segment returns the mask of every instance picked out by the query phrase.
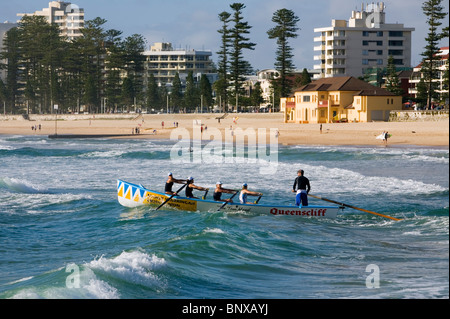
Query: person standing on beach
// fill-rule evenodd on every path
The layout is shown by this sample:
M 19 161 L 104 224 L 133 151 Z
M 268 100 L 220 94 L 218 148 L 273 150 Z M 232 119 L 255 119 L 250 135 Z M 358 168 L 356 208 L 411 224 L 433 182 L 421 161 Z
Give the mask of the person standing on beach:
M 387 145 L 387 141 L 389 137 L 389 135 L 387 131 L 384 133 L 384 139 L 383 140 L 385 145 Z
M 302 170 L 298 170 L 297 175 L 298 175 L 294 182 L 293 188 L 292 192 L 297 193 L 296 196 L 296 206 L 308 206 L 308 200 L 307 196 L 310 190 L 310 184 L 309 179 L 304 176 L 304 171 Z

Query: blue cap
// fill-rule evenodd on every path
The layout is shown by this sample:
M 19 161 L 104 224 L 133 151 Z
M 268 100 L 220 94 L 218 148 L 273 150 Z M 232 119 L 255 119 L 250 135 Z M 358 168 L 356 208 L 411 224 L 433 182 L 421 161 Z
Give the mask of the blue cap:
M 241 186 L 246 187 L 248 186 L 247 183 L 245 183 Z
M 189 181 L 194 180 L 194 178 L 192 176 L 188 178 Z
M 170 173 L 169 171 L 168 176 L 172 176 L 173 175 L 171 171 Z

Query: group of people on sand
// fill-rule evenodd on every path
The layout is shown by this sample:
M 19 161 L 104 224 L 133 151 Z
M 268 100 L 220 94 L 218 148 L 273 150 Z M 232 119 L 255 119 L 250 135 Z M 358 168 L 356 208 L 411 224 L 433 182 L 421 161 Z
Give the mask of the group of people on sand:
M 238 190 L 223 188 L 221 180 L 216 183 L 213 195 L 213 199 L 216 201 L 233 203 L 232 198 L 238 193 L 240 193 L 239 198 L 239 202 L 242 204 L 256 204 L 257 202 L 248 202 L 248 196 L 262 196 L 262 192 L 256 192 L 248 190 L 248 184 L 246 183 L 242 184 L 242 188 Z M 178 193 L 172 190 L 174 183 L 185 184 L 185 197 L 190 198 L 196 198 L 193 193 L 193 189 L 206 192 L 202 199 L 205 199 L 206 195 L 209 190 L 209 188 L 198 186 L 194 184 L 194 178 L 190 177 L 187 179 L 176 179 L 171 172 L 168 174 L 168 178 L 165 185 L 165 193 L 169 195 L 178 195 Z M 297 177 L 294 182 L 292 192 L 296 193 L 296 206 L 308 206 L 308 200 L 307 196 L 310 190 L 310 184 L 309 179 L 304 176 L 304 170 L 298 170 Z M 223 193 L 234 195 L 230 198 L 226 199 L 221 198 Z

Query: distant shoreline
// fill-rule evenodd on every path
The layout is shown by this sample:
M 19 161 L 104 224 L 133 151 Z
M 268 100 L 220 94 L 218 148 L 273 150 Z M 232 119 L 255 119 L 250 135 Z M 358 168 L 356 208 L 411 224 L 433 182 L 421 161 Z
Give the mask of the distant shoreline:
M 449 146 L 449 118 L 435 121 L 391 122 L 347 123 L 324 123 L 320 133 L 320 124 L 309 124 L 283 123 L 283 113 L 230 113 L 225 118 L 218 120 L 222 113 L 198 113 L 196 114 L 121 114 L 113 115 L 109 114 L 81 115 L 31 115 L 29 120 L 25 120 L 21 115 L 13 119 L 0 116 L 0 135 L 43 135 L 47 136 L 55 134 L 68 135 L 90 135 L 94 136 L 119 135 L 126 138 L 170 139 L 172 133 L 178 133 L 189 134 L 191 139 L 209 140 L 212 138 L 236 136 L 240 132 L 250 134 L 261 129 L 266 129 L 267 142 L 271 139 L 282 145 L 297 145 L 384 146 L 383 142 L 375 138 L 384 131 L 388 131 L 392 136 L 388 141 L 388 145 L 402 146 Z M 279 137 L 273 136 L 277 130 Z M 138 128 L 141 134 L 135 134 Z M 176 130 L 177 122 L 179 130 Z M 37 130 L 32 129 L 35 125 Z M 176 136 L 171 137 L 175 140 Z

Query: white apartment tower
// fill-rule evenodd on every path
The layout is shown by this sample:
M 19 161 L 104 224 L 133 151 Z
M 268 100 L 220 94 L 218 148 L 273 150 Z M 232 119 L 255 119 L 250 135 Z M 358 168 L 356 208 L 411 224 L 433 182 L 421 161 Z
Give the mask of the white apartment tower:
M 317 28 L 313 29 L 321 35 L 314 38 L 315 45 L 314 49 L 315 53 L 314 60 L 319 62 L 313 66 L 320 73 L 315 78 L 342 76 L 349 76 L 360 77 L 369 69 L 386 67 L 389 56 L 393 56 L 395 65 L 400 68 L 411 67 L 411 35 L 415 28 L 407 28 L 402 24 L 386 24 L 385 19 L 385 7 L 384 2 L 362 5 L 361 11 L 353 11 L 350 20 L 332 20 L 332 27 Z
M 27 16 L 42 16 L 46 18 L 49 23 L 55 23 L 60 27 L 61 36 L 64 36 L 68 38 L 68 40 L 73 40 L 78 37 L 82 36 L 81 29 L 84 28 L 84 9 L 80 8 L 75 4 L 69 2 L 57 1 L 53 1 L 49 3 L 49 7 L 35 12 L 30 14 L 26 13 L 19 13 L 16 15 L 20 17 Z
M 212 52 L 203 50 L 202 51 L 190 49 L 174 49 L 171 43 L 155 43 L 151 47 L 149 51 L 144 52 L 146 59 L 145 66 L 146 78 L 152 74 L 154 75 L 156 81 L 160 86 L 165 85 L 171 86 L 177 72 L 183 82 L 188 74 L 191 70 L 195 78 L 199 74 L 205 74 L 212 75 L 213 71 L 213 61 L 211 60 Z

